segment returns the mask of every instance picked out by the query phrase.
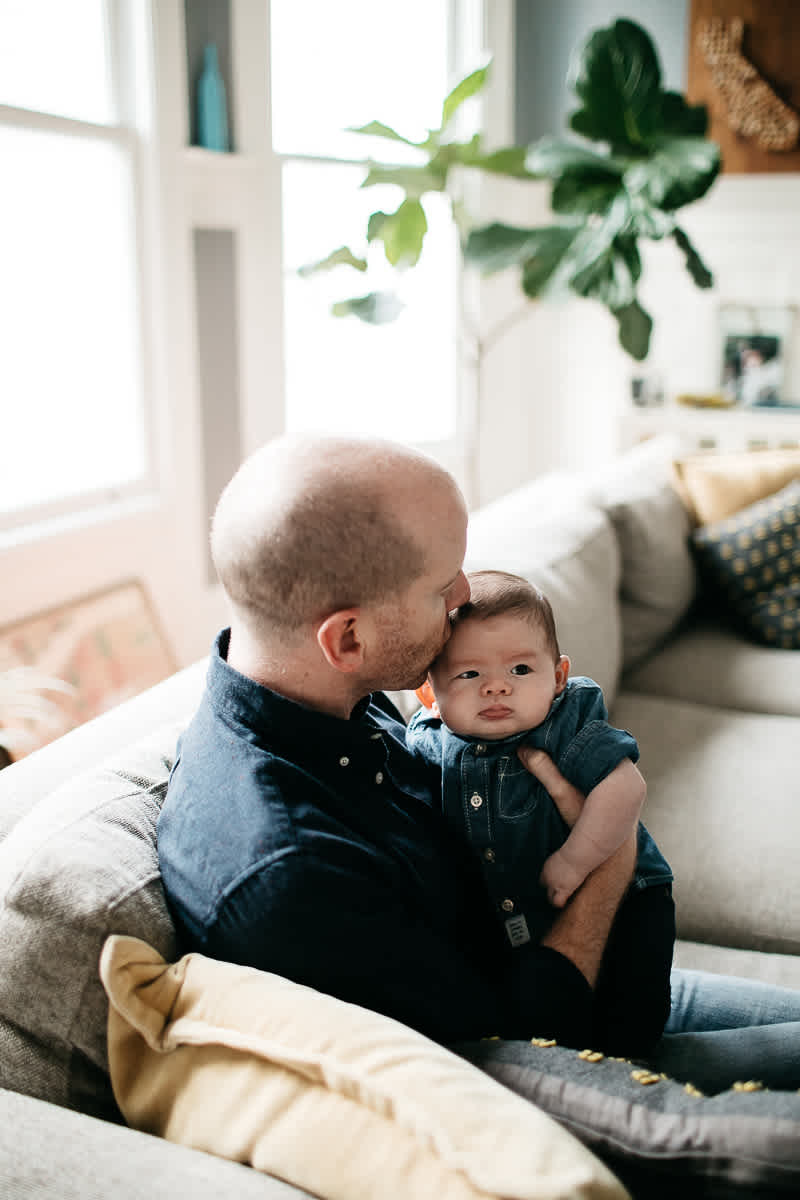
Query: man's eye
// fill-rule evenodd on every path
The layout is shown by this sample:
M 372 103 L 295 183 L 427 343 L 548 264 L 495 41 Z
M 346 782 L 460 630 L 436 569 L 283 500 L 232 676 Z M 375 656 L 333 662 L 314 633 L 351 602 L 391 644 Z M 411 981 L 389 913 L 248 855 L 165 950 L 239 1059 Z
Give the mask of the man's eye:
M 531 672 L 531 668 L 525 662 L 514 666 L 511 670 L 511 675 L 525 675 Z
M 466 670 L 458 675 L 456 678 L 459 679 L 470 679 L 478 677 L 478 672 L 475 670 Z

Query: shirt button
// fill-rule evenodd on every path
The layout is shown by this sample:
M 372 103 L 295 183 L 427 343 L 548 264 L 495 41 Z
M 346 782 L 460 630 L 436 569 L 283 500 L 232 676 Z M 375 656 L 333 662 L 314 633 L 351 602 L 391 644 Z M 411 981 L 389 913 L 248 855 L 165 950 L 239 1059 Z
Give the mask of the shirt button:
M 340 766 L 345 767 L 349 765 L 350 759 L 346 756 L 341 756 L 339 761 Z
M 483 803 L 483 799 L 478 793 L 474 793 L 470 799 L 470 803 L 473 808 L 477 809 L 481 807 Z
M 376 784 L 380 784 L 383 782 L 384 776 L 382 772 L 378 771 L 375 776 L 375 780 Z
M 496 861 L 496 855 L 494 850 L 490 848 L 486 848 L 484 852 L 484 858 L 487 862 L 492 863 Z
M 510 912 L 514 911 L 514 903 L 511 899 L 505 898 L 501 903 L 501 908 L 506 912 Z
M 486 749 L 486 745 L 481 743 L 477 743 L 475 747 L 476 754 L 481 754 L 485 753 Z

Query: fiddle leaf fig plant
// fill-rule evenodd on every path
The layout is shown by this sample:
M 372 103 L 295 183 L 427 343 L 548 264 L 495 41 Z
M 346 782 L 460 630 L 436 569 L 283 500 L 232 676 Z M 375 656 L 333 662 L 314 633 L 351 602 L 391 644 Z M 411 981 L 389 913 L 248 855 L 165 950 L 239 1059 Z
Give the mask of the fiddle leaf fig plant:
M 604 304 L 617 321 L 620 345 L 637 361 L 648 354 L 653 320 L 639 302 L 638 289 L 643 270 L 640 241 L 672 238 L 683 255 L 689 275 L 699 288 L 711 287 L 713 277 L 674 214 L 678 209 L 703 197 L 720 172 L 720 148 L 706 137 L 707 115 L 704 106 L 690 106 L 679 93 L 664 89 L 658 56 L 650 36 L 636 23 L 621 19 L 592 33 L 573 57 L 568 79 L 580 105 L 568 120 L 575 137 L 546 137 L 529 147 L 511 146 L 486 153 L 479 133 L 466 142 L 450 139 L 451 121 L 463 101 L 486 86 L 488 67 L 472 73 L 459 83 L 444 101 L 441 126 L 420 142 L 410 142 L 381 122 L 373 122 L 355 131 L 405 142 L 419 150 L 422 161 L 415 166 L 388 166 L 369 161 L 363 187 L 389 182 L 399 186 L 405 195 L 394 213 L 375 212 L 368 218 L 366 243 L 382 242 L 386 259 L 397 268 L 413 267 L 422 252 L 427 225 L 422 199 L 427 191 L 448 192 L 453 167 L 488 171 L 524 179 L 548 180 L 551 185 L 550 204 L 555 220 L 545 226 L 521 228 L 498 223 L 474 227 L 451 188 L 452 213 L 458 227 L 465 261 L 487 274 L 511 268 L 519 269 L 522 294 L 531 299 L 571 292 Z M 337 303 L 336 315 L 354 314 L 375 322 L 393 318 L 400 309 L 384 292 Z M 368 256 L 343 247 L 303 271 L 309 274 L 345 262 L 364 272 Z

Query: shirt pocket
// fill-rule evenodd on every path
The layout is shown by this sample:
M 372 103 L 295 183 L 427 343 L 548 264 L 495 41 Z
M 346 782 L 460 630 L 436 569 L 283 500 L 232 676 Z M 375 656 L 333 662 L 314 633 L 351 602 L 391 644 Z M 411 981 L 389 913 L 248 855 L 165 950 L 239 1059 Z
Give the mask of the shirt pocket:
M 499 759 L 497 773 L 498 797 L 498 815 L 500 819 L 510 821 L 526 819 L 549 802 L 549 796 L 542 784 L 526 769 L 516 755 Z

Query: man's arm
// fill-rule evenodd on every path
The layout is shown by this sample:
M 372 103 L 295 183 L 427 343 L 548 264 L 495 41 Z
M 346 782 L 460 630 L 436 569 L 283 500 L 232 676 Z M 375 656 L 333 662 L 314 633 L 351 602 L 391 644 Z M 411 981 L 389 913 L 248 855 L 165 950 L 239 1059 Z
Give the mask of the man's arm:
M 636 838 L 634 830 L 611 856 L 596 868 L 572 897 L 540 944 L 561 954 L 577 968 L 593 989 L 596 983 L 607 941 L 615 915 L 631 881 L 636 859 Z M 580 792 L 567 781 L 544 752 L 523 746 L 518 749 L 519 757 L 528 770 L 542 783 L 567 823 L 573 826 L 582 812 L 584 800 Z
M 545 861 L 540 880 L 547 890 L 550 904 L 561 908 L 589 874 L 616 851 L 636 828 L 646 795 L 646 783 L 631 759 L 625 758 L 587 794 L 583 807 L 565 843 Z

